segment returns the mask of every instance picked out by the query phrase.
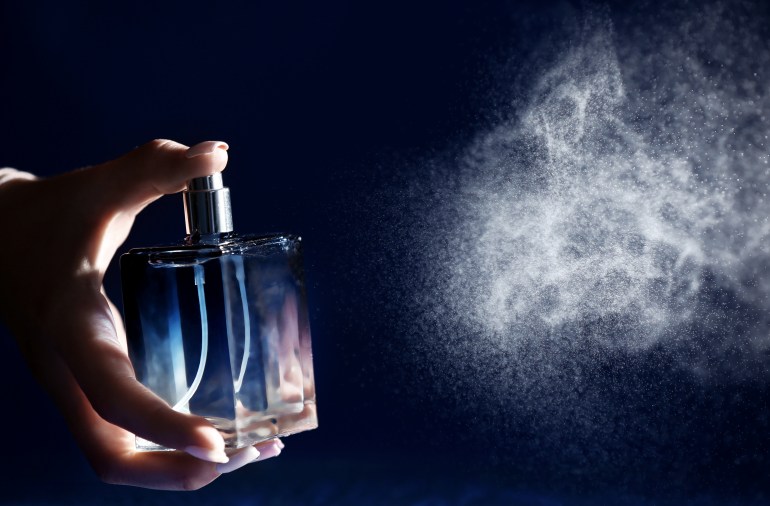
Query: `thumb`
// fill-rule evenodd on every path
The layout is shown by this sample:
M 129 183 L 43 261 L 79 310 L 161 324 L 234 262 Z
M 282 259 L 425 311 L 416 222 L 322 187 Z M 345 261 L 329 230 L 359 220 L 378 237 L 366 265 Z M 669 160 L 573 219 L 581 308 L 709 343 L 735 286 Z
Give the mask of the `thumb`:
M 212 174 L 223 171 L 228 161 L 227 150 L 229 145 L 220 141 L 206 141 L 190 147 L 170 140 L 153 140 L 139 147 L 118 159 L 96 166 L 85 169 L 92 184 L 99 189 L 99 207 L 106 212 L 129 212 L 134 215 L 139 212 L 146 206 L 163 195 L 175 193 L 184 189 L 187 180 Z

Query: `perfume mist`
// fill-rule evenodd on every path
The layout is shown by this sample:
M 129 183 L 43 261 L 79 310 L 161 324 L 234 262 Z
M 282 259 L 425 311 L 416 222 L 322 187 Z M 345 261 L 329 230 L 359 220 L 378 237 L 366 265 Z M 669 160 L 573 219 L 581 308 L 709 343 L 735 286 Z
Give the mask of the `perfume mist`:
M 238 448 L 317 427 L 310 330 L 306 302 L 300 238 L 292 235 L 240 236 L 233 232 L 229 189 L 224 187 L 221 174 L 189 180 L 184 194 L 187 238 L 176 245 L 132 249 L 120 259 L 125 318 L 129 352 L 138 379 L 176 410 L 205 417 L 221 432 L 227 447 Z M 141 449 L 163 449 L 152 442 L 137 438 L 137 447 Z

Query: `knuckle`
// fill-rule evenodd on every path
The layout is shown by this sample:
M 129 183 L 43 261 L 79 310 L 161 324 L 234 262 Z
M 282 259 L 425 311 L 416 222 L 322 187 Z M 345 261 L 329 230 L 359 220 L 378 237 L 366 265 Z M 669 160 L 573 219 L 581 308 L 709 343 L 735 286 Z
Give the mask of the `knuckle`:
M 169 139 L 155 139 L 142 145 L 133 152 L 144 163 L 148 163 L 152 160 L 161 157 L 172 154 L 181 147 L 181 145 Z
M 144 148 L 150 151 L 162 151 L 167 145 L 174 144 L 173 141 L 166 139 L 154 139 L 144 145 Z

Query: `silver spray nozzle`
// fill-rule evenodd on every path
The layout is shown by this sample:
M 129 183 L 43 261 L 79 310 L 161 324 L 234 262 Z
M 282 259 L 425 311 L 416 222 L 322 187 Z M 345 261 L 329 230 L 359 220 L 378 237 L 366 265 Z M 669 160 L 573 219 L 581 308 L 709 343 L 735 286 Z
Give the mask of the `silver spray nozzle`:
M 189 180 L 183 193 L 184 201 L 186 227 L 187 235 L 196 233 L 203 235 L 231 232 L 233 231 L 231 206 L 229 188 L 223 186 L 223 180 L 220 172 L 212 175 Z

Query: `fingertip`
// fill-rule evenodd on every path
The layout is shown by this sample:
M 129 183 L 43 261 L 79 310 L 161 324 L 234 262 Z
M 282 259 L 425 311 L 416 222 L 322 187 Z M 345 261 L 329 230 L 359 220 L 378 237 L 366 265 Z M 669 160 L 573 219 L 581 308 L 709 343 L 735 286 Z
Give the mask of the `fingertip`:
M 185 157 L 189 159 L 199 156 L 217 154 L 218 150 L 228 151 L 229 145 L 222 141 L 205 141 L 192 146 L 186 150 Z
M 275 439 L 258 445 L 255 447 L 258 449 L 259 455 L 251 462 L 261 462 L 270 458 L 276 457 L 280 455 L 285 445 L 279 439 Z
M 231 454 L 228 462 L 216 465 L 216 470 L 221 474 L 228 473 L 237 470 L 245 465 L 258 459 L 260 455 L 260 451 L 253 446 L 249 446 Z
M 156 192 L 156 196 L 175 193 L 183 189 L 189 179 L 210 175 L 224 170 L 228 161 L 228 153 L 229 145 L 222 141 L 205 141 L 189 147 L 173 141 L 162 139 L 157 139 L 137 149 L 142 154 L 140 158 L 144 168 L 140 176 L 151 182 Z
M 192 443 L 184 448 L 185 452 L 199 459 L 216 463 L 226 463 L 229 459 L 225 452 L 225 445 L 223 437 L 214 427 L 206 425 L 202 425 L 194 428 L 191 432 L 191 439 Z
M 224 171 L 229 159 L 228 153 L 229 145 L 222 141 L 205 141 L 188 148 L 180 144 L 173 143 L 173 153 L 169 153 L 165 156 L 159 155 L 167 147 L 162 147 L 160 152 L 149 158 L 156 162 L 148 164 L 149 166 L 156 165 L 151 170 L 150 178 L 155 179 L 154 187 L 158 190 L 158 195 L 176 193 L 182 190 L 190 179 L 206 176 Z M 157 166 L 161 159 L 166 159 L 165 166 Z
M 194 457 L 205 461 L 219 464 L 223 464 L 229 462 L 229 457 L 221 449 L 219 451 L 196 446 L 187 446 L 182 450 L 186 453 Z
M 225 446 L 224 439 L 217 429 L 209 425 L 203 425 L 196 428 L 195 431 L 202 441 L 203 441 L 209 444 L 205 445 L 213 450 L 224 452 Z

